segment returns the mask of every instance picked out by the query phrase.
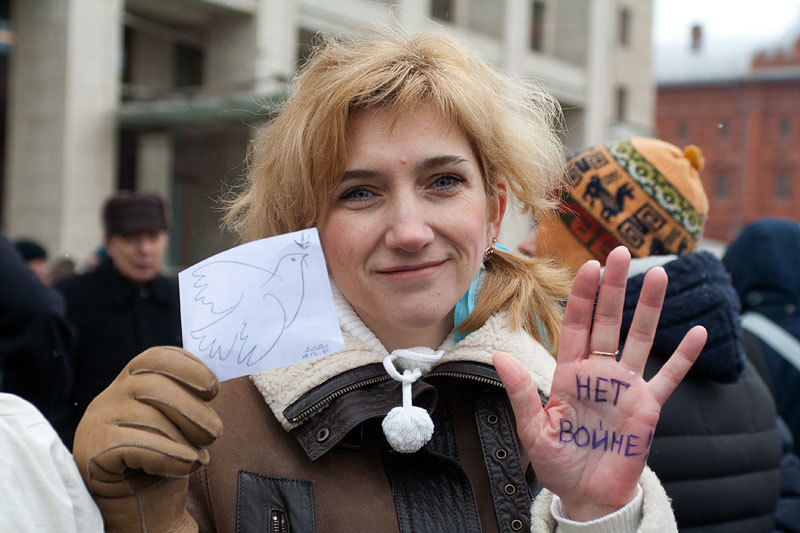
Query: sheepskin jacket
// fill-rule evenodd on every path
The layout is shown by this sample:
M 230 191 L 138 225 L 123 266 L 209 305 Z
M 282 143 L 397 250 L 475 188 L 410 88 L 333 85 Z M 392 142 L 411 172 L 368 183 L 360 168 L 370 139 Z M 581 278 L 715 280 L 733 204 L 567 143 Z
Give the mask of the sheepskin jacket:
M 490 358 L 499 350 L 513 353 L 528 367 L 544 399 L 549 392 L 555 361 L 542 346 L 523 331 L 511 331 L 506 313 L 498 313 L 456 345 L 450 335 L 441 348 L 446 353 L 438 364 L 413 385 L 413 404 L 428 410 L 435 425 L 433 437 L 418 453 L 401 454 L 388 447 L 380 423 L 391 408 L 401 405 L 401 384 L 388 376 L 381 362 L 388 353 L 339 294 L 333 293 L 347 350 L 294 365 L 224 382 L 212 405 L 224 423 L 224 434 L 209 448 L 211 460 L 190 478 L 188 508 L 202 531 L 450 531 L 477 532 L 512 531 L 553 531 L 557 525 L 550 512 L 553 495 L 538 486 L 529 461 L 518 442 L 513 412 Z M 668 500 L 655 475 L 647 469 L 639 482 L 644 496 L 640 531 L 673 531 L 675 526 Z

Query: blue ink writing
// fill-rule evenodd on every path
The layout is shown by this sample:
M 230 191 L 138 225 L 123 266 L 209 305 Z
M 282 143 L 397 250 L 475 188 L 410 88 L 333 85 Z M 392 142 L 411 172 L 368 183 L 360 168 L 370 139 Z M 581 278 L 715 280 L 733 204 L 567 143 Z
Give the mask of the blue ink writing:
M 594 401 L 599 403 L 608 402 L 607 395 L 610 391 L 613 395 L 613 405 L 617 405 L 621 393 L 632 385 L 627 382 L 613 378 L 607 378 L 599 377 L 595 378 L 594 388 L 592 388 L 592 377 L 587 375 L 584 381 L 580 375 L 576 373 L 576 387 L 578 400 Z M 610 389 L 605 387 L 610 383 Z
M 301 356 L 302 359 L 306 359 L 320 356 L 329 353 L 329 346 L 326 344 L 321 344 L 319 345 L 307 347 Z
M 652 429 L 648 435 L 646 446 L 639 443 L 641 436 L 631 433 L 626 434 L 604 429 L 602 419 L 599 423 L 599 427 L 590 429 L 585 426 L 576 426 L 570 419 L 562 418 L 559 422 L 559 442 L 563 444 L 573 444 L 580 449 L 590 446 L 592 450 L 600 449 L 604 452 L 614 453 L 628 457 L 644 456 L 645 462 L 652 442 Z

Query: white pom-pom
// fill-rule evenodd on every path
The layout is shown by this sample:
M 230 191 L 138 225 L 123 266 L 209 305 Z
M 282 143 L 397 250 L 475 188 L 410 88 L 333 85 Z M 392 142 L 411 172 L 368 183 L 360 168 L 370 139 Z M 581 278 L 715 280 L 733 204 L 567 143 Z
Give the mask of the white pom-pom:
M 433 433 L 434 425 L 426 409 L 414 406 L 394 407 L 385 417 L 382 423 L 383 431 L 388 442 L 395 451 L 402 453 L 415 453 L 431 439 Z

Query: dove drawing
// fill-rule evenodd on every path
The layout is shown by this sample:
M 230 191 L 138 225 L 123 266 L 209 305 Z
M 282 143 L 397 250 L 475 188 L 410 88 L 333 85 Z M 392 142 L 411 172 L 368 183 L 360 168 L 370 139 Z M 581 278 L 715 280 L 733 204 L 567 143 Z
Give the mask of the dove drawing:
M 298 252 L 282 255 L 271 270 L 241 262 L 222 260 L 207 263 L 191 271 L 193 298 L 203 312 L 197 327 L 190 331 L 192 338 L 197 341 L 199 350 L 211 359 L 224 361 L 233 356 L 240 365 L 252 366 L 265 358 L 298 316 L 305 294 L 304 271 L 307 266 L 307 253 Z M 245 316 L 243 309 L 259 309 L 257 316 Z

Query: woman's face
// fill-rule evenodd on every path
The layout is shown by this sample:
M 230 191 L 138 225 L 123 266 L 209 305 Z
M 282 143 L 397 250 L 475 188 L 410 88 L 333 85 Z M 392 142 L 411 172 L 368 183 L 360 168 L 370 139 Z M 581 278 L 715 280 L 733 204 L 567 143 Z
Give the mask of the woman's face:
M 430 109 L 422 107 L 400 116 L 392 129 L 387 111 L 362 111 L 353 115 L 348 124 L 346 170 L 335 190 L 330 209 L 320 228 L 321 240 L 330 270 L 339 288 L 361 318 L 389 350 L 422 345 L 436 348 L 453 326 L 453 308 L 466 291 L 480 267 L 484 250 L 498 233 L 505 205 L 505 197 L 487 200 L 478 160 L 466 136 L 455 124 L 442 120 Z

